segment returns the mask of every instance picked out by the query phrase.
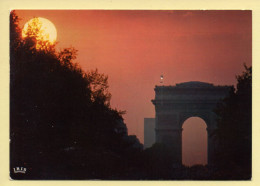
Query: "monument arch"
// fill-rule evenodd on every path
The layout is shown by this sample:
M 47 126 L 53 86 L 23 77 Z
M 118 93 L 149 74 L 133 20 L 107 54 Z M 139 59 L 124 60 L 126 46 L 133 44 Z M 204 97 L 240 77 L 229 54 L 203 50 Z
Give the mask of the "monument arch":
M 155 141 L 158 143 L 163 143 L 169 145 L 173 148 L 174 154 L 175 162 L 181 164 L 182 162 L 182 126 L 186 119 L 193 117 L 198 117 L 204 120 L 207 126 L 208 139 L 208 143 L 207 147 L 208 151 L 208 163 L 209 165 L 213 164 L 213 161 L 216 148 L 216 142 L 212 138 L 211 134 L 217 127 L 216 119 L 216 115 L 213 111 L 219 101 L 228 95 L 229 90 L 231 86 L 215 86 L 212 84 L 201 82 L 191 81 L 193 82 L 188 82 L 177 84 L 174 86 L 156 86 L 154 90 L 155 90 L 155 99 L 151 101 L 155 106 L 155 110 L 156 114 L 155 119 Z

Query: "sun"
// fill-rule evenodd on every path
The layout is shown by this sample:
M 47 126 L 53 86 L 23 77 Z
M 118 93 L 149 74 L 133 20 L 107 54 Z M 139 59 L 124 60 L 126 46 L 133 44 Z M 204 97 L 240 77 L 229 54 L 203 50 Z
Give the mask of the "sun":
M 55 25 L 49 20 L 45 18 L 40 17 L 36 17 L 26 22 L 22 31 L 22 36 L 23 38 L 28 37 L 35 37 L 38 45 L 41 42 L 49 42 L 50 44 L 54 44 L 57 38 L 57 31 Z

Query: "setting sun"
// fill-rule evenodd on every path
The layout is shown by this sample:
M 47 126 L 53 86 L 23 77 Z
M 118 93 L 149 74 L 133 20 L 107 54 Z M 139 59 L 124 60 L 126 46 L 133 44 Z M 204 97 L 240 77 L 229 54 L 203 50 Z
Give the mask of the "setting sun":
M 255 175 L 252 156 L 252 132 L 256 132 L 252 120 L 252 26 L 254 22 L 253 10 L 207 10 L 191 9 L 187 10 L 163 9 L 150 10 L 120 9 L 103 9 L 69 10 L 51 9 L 25 10 L 9 10 L 9 44 L 9 56 L 6 70 L 8 74 L 9 121 L 9 168 L 6 172 L 11 180 L 152 180 L 195 180 L 233 180 L 250 181 Z
M 37 41 L 47 41 L 51 43 L 49 44 L 54 44 L 57 38 L 57 31 L 55 26 L 52 22 L 47 19 L 39 17 L 36 17 L 26 22 L 22 31 L 22 35 L 24 38 L 31 35 L 31 36 L 35 36 Z

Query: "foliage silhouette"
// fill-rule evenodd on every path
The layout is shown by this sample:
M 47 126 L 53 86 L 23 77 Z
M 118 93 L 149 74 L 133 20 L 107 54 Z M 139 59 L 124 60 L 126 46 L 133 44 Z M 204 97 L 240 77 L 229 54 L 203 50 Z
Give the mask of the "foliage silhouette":
M 220 175 L 227 179 L 251 179 L 252 141 L 252 67 L 248 67 L 244 64 L 245 70 L 241 75 L 237 76 L 237 85 L 236 89 L 233 88 L 230 92 L 229 96 L 224 99 L 218 106 L 215 111 L 218 117 L 218 128 L 214 134 L 219 143 L 219 146 L 216 158 L 216 164 L 219 169 Z
M 10 15 L 10 104 L 10 136 L 11 140 L 10 147 L 11 155 L 10 168 L 20 166 L 27 167 L 27 173 L 23 176 L 11 173 L 12 179 L 75 179 L 90 178 L 95 179 L 102 178 L 106 178 L 114 174 L 119 174 L 127 162 L 128 156 L 126 151 L 140 151 L 142 147 L 138 140 L 134 141 L 130 140 L 131 136 L 128 136 L 126 126 L 123 122 L 121 112 L 111 108 L 109 103 L 111 95 L 108 91 L 108 77 L 100 73 L 96 70 L 85 73 L 74 60 L 76 59 L 76 50 L 72 48 L 66 48 L 59 52 L 56 52 L 55 47 L 46 42 L 40 42 L 41 47 L 37 47 L 37 30 L 33 30 L 31 34 L 28 29 L 27 37 L 21 38 L 21 30 L 18 26 L 18 18 L 14 11 Z M 138 147 L 133 146 L 136 142 Z
M 35 44 L 32 46 L 39 50 L 54 50 L 55 44 L 57 44 L 52 42 L 48 39 L 50 38 L 49 33 L 45 33 L 43 29 L 43 24 L 41 20 L 39 18 L 35 17 L 28 23 L 27 29 L 22 31 L 22 35 L 26 38 L 25 39 L 33 40 Z
M 73 48 L 66 48 L 57 53 L 55 49 L 55 44 L 51 45 L 47 42 L 37 42 L 35 30 L 27 33 L 27 37 L 21 38 L 21 30 L 18 25 L 19 19 L 13 10 L 10 15 L 10 140 L 10 176 L 14 179 L 99 179 L 157 180 L 188 179 L 210 180 L 223 179 L 251 179 L 251 138 L 252 130 L 251 126 L 252 102 L 252 68 L 245 67 L 246 71 L 241 75 L 236 77 L 238 81 L 237 89 L 232 89 L 229 96 L 219 106 L 216 110 L 218 117 L 218 129 L 214 134 L 219 141 L 219 147 L 216 161 L 217 169 L 211 167 L 197 165 L 192 167 L 174 166 L 174 152 L 165 144 L 155 144 L 150 148 L 142 150 L 142 146 L 136 136 L 129 136 L 122 116 L 123 112 L 111 108 L 110 103 L 111 95 L 108 90 L 108 77 L 97 70 L 91 70 L 85 73 L 75 61 L 77 54 L 77 50 Z M 12 168 L 19 166 L 28 168 L 26 174 L 14 174 Z

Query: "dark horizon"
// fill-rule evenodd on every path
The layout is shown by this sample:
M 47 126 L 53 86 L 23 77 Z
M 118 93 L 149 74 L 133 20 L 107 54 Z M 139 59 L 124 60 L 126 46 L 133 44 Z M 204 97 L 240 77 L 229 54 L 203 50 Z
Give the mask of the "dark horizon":
M 89 39 L 90 52 L 85 54 L 84 62 L 77 52 L 78 48 L 65 48 L 60 51 L 52 42 L 44 40 L 38 28 L 44 23 L 35 18 L 31 27 L 22 38 L 15 12 L 11 12 L 10 39 L 10 161 L 11 178 L 18 179 L 102 179 L 108 180 L 177 179 L 185 180 L 194 179 L 204 180 L 233 179 L 251 180 L 252 102 L 252 54 L 252 32 L 251 21 L 252 11 L 246 11 L 82 11 L 77 13 L 94 18 L 86 28 L 79 25 L 78 31 L 91 29 L 97 31 Z M 152 70 L 153 66 L 144 62 L 152 59 L 150 54 L 166 59 L 167 63 L 155 63 L 158 67 L 162 65 L 169 72 L 169 76 L 176 77 L 173 66 L 180 68 L 184 74 L 190 72 L 188 78 L 196 77 L 189 81 L 184 80 L 174 86 L 166 86 L 167 79 L 153 90 L 157 93 L 151 102 L 149 86 L 156 84 L 156 75 L 160 69 Z M 139 140 L 140 132 L 137 127 L 137 136 L 133 135 L 133 127 L 143 125 L 144 113 L 148 113 L 150 104 L 154 104 L 156 112 L 156 143 L 151 147 L 144 150 Z M 172 46 L 171 39 L 169 45 L 147 45 L 147 39 L 151 37 L 161 44 L 167 44 L 159 39 L 171 38 L 171 32 L 165 32 L 166 27 L 170 29 L 172 25 L 165 24 L 165 20 L 175 20 L 181 30 L 195 24 L 196 32 L 180 32 L 172 38 L 177 41 L 181 39 L 179 45 Z M 173 64 L 171 58 L 179 56 L 191 60 L 202 57 L 203 60 L 194 64 L 193 68 L 185 63 Z M 217 55 L 224 47 L 229 41 L 228 50 L 221 56 L 230 62 L 220 64 L 213 60 L 204 68 L 209 59 L 216 59 L 210 55 Z M 24 15 L 32 13 L 54 14 L 61 20 L 66 18 L 61 14 L 74 11 L 23 11 L 18 11 Z M 212 26 L 211 20 L 224 21 L 223 25 L 216 28 L 208 27 L 208 31 L 202 32 L 199 26 L 204 27 L 205 22 Z M 127 23 L 139 23 L 128 31 L 124 25 L 119 33 L 116 29 L 123 19 Z M 236 61 L 238 49 L 250 60 L 242 65 Z M 213 86 L 218 82 L 231 82 L 232 75 L 237 86 Z M 224 12 L 234 24 L 227 30 L 223 17 Z M 196 124 L 201 123 L 201 118 L 206 124 L 207 128 L 203 127 L 193 128 Z M 181 138 L 183 128 L 188 123 L 193 126 L 183 132 L 183 138 Z M 237 30 L 238 25 L 242 23 L 247 25 L 243 30 Z M 173 49 L 179 49 L 181 48 L 182 53 L 171 53 Z M 175 17 L 178 17 L 187 24 L 182 25 Z M 114 51 L 116 48 L 121 52 L 111 53 L 111 45 Z M 208 141 L 207 149 L 208 153 L 205 158 L 205 145 Z M 129 62 L 122 64 L 120 58 L 124 58 Z M 214 50 L 205 51 L 209 44 Z M 212 46 L 214 42 L 221 43 L 218 47 Z M 199 37 L 201 42 L 191 43 Z M 134 54 L 138 54 L 133 59 L 127 58 Z M 115 21 L 108 25 L 106 19 Z M 96 66 L 95 71 L 91 68 L 89 64 Z M 131 72 L 131 66 L 135 63 L 135 68 Z M 202 80 L 208 75 L 207 83 Z M 89 44 L 81 41 L 83 47 Z M 53 24 L 63 26 L 62 22 Z M 140 30 L 145 38 L 139 36 Z M 150 53 L 153 49 L 159 53 Z M 222 73 L 221 77 L 213 73 Z M 145 79 L 153 75 L 154 79 Z M 189 151 L 193 147 L 197 152 Z M 115 103 L 122 106 L 115 108 Z M 128 109 L 121 109 L 124 104 Z M 91 17 L 96 14 L 102 17 Z M 242 22 L 237 21 L 239 15 Z M 117 18 L 118 13 L 123 17 Z M 193 167 L 182 166 L 189 164 Z M 115 78 L 123 82 L 116 82 Z M 237 167 L 236 171 L 229 172 Z M 165 52 L 161 55 L 161 49 Z M 50 170 L 54 171 L 53 176 Z

